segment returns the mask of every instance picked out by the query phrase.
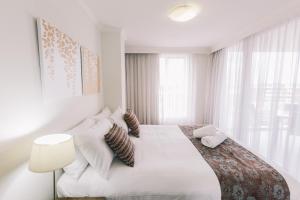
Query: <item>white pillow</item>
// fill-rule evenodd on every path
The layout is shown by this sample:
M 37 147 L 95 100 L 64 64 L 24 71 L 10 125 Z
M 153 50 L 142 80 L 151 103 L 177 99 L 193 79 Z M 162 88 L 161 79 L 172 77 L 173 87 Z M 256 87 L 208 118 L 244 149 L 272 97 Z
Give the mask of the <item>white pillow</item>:
M 91 127 L 86 133 L 84 132 L 80 133 L 75 136 L 75 142 L 79 149 L 82 154 L 91 166 L 104 178 L 106 178 L 108 174 L 110 166 L 114 157 L 114 155 L 112 151 L 105 142 L 104 137 L 104 136 L 112 127 L 112 123 L 107 119 L 102 119 L 101 121 L 97 122 L 95 126 Z
M 76 146 L 75 144 L 75 146 L 76 156 L 74 161 L 70 164 L 63 168 L 63 169 L 65 172 L 67 174 L 76 179 L 78 179 L 84 171 L 88 164 L 87 160 L 86 160 Z M 95 120 L 90 119 L 86 119 L 78 125 L 72 129 L 66 132 L 74 136 L 79 133 L 83 133 L 87 131 L 88 129 L 94 125 L 95 125 Z
M 127 134 L 128 132 L 128 127 L 123 117 L 124 115 L 124 113 L 123 113 L 121 108 L 119 106 L 115 111 L 110 117 L 112 119 L 113 123 L 117 124 L 118 126 L 123 128 L 126 132 Z
M 68 132 L 68 134 L 75 135 L 75 134 L 84 130 L 86 130 L 91 127 L 95 125 L 96 123 L 97 122 L 93 119 L 88 118 L 84 120 L 79 124 L 70 130 L 66 132 Z
M 72 163 L 67 166 L 63 168 L 65 172 L 65 173 L 74 178 L 77 179 L 80 177 L 88 165 L 88 164 L 87 160 L 86 160 L 78 149 L 79 148 L 75 147 L 76 154 L 76 158 L 75 159 Z
M 99 121 L 105 118 L 106 118 L 110 117 L 111 113 L 110 109 L 107 107 L 105 107 L 100 113 L 94 116 L 90 117 L 92 119 Z
M 85 196 L 97 197 L 102 196 L 108 196 L 112 194 L 113 188 L 114 188 L 112 183 L 108 180 L 101 177 L 93 167 L 89 166 L 88 166 L 78 182 L 74 182 L 71 177 L 67 176 L 65 174 L 59 179 L 57 183 L 58 193 L 59 196 L 70 196 L 70 194 L 75 197 L 82 197 L 77 199 L 84 199 L 88 200 L 88 198 L 85 198 L 81 196 Z M 75 188 L 79 184 L 83 186 Z M 98 189 L 93 189 L 93 188 L 97 188 Z

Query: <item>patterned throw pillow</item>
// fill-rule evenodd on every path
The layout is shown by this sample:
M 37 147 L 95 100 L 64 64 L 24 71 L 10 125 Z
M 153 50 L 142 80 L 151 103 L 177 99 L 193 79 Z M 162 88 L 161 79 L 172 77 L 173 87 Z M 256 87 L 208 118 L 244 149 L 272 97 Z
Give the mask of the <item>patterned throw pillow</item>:
M 124 163 L 129 166 L 133 167 L 134 165 L 134 146 L 128 135 L 125 131 L 125 130 L 115 124 L 113 126 L 108 133 L 104 136 L 105 140 L 108 145 L 119 159 Z
M 124 119 L 127 124 L 128 128 L 130 129 L 129 133 L 136 137 L 139 137 L 140 130 L 139 126 L 139 122 L 136 116 L 132 110 L 128 109 L 126 113 L 124 115 Z

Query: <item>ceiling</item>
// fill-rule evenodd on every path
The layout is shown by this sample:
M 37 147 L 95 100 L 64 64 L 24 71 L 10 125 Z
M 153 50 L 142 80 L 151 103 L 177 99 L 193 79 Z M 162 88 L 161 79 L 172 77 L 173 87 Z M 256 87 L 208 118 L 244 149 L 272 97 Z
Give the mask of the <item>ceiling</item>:
M 300 16 L 300 0 L 196 0 L 192 1 L 200 6 L 202 10 L 198 16 L 189 22 L 181 23 L 171 21 L 167 16 L 167 11 L 173 6 L 178 3 L 184 2 L 187 0 L 89 0 L 81 0 L 85 7 L 99 24 L 103 24 L 124 29 L 126 36 L 126 46 L 151 47 L 199 47 L 217 49 L 237 40 L 256 32 L 282 22 L 292 17 Z

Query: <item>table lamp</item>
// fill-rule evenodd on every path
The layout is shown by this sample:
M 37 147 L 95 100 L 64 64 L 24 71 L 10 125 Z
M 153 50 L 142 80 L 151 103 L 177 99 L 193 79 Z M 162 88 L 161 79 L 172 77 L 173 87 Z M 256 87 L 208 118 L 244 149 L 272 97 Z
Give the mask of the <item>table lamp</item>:
M 34 140 L 32 148 L 31 155 L 29 163 L 29 169 L 33 172 L 41 173 L 46 172 L 53 172 L 53 188 L 54 200 L 56 199 L 56 193 L 55 174 L 55 170 L 60 169 L 64 167 L 73 162 L 75 158 L 75 150 L 72 136 L 67 134 L 52 134 L 50 135 L 46 135 L 38 138 Z

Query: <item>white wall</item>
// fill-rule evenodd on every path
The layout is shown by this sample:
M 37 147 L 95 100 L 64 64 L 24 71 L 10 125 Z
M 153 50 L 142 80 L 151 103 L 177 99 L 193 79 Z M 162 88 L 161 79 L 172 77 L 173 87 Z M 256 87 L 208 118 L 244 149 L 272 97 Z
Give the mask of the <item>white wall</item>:
M 48 104 L 43 103 L 41 93 L 41 86 L 39 62 L 37 41 L 36 22 L 36 17 L 41 17 L 55 24 L 60 29 L 76 40 L 96 53 L 100 55 L 101 43 L 101 35 L 95 26 L 80 7 L 76 0 L 0 0 L 0 7 L 0 96 L 0 198 L 2 200 L 48 200 L 52 198 L 52 184 L 51 173 L 47 174 L 38 174 L 32 173 L 27 170 L 27 162 L 29 155 L 32 141 L 37 135 L 62 131 L 68 129 L 76 124 L 86 116 L 96 113 L 102 107 L 103 101 L 102 94 L 93 96 L 69 98 L 59 102 Z
M 102 41 L 102 67 L 104 76 L 103 79 L 103 84 L 105 96 L 104 99 L 106 105 L 112 109 L 114 109 L 120 106 L 125 110 L 126 105 L 125 68 L 125 47 L 124 36 L 122 31 L 112 30 L 114 31 L 106 31 L 101 33 Z
M 125 50 L 126 53 L 149 53 L 168 54 L 207 54 L 207 55 L 211 53 L 211 48 L 201 47 L 159 47 L 141 46 L 134 46 L 126 45 Z

